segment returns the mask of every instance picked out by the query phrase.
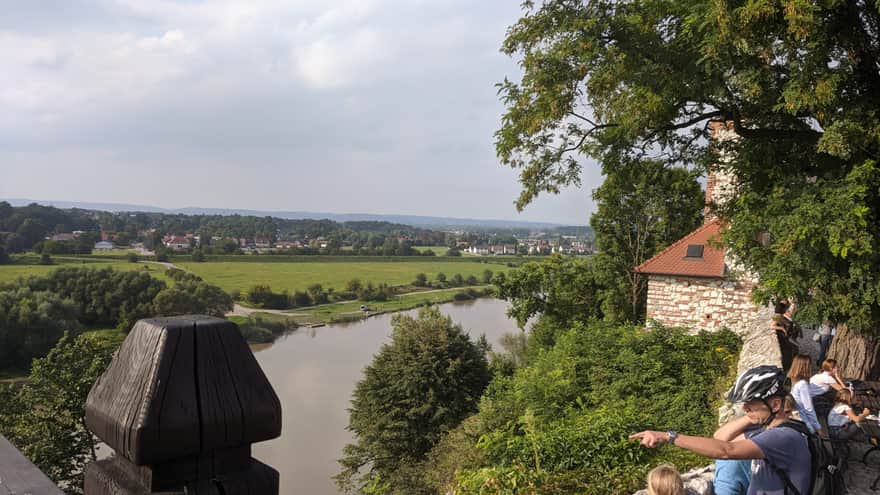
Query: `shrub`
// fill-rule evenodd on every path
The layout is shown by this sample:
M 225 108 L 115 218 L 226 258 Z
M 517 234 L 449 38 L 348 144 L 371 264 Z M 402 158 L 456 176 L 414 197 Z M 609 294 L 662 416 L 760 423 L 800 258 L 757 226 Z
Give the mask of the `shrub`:
M 511 376 L 497 375 L 483 396 L 478 416 L 481 433 L 475 445 L 486 459 L 480 466 L 462 465 L 456 482 L 456 492 L 465 495 L 482 493 L 589 494 L 631 493 L 641 485 L 647 466 L 670 461 L 683 468 L 705 463 L 705 459 L 680 450 L 668 449 L 648 450 L 627 439 L 628 434 L 650 427 L 675 429 L 697 435 L 710 435 L 716 426 L 714 399 L 730 380 L 739 346 L 738 338 L 730 331 L 689 335 L 683 330 L 658 327 L 650 330 L 634 326 L 616 326 L 605 322 L 577 323 L 571 330 L 557 333 L 556 344 L 532 356 L 530 365 L 519 369 Z M 507 483 L 532 487 L 518 492 Z M 451 463 L 451 459 L 439 457 L 437 463 Z M 494 487 L 494 491 L 481 491 L 480 487 Z

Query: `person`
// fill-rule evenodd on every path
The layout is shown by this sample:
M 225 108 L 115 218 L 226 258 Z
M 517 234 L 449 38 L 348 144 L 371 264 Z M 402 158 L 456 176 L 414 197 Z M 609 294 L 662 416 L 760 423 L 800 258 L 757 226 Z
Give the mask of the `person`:
M 806 438 L 796 429 L 779 425 L 788 420 L 785 411 L 785 376 L 782 370 L 775 366 L 759 366 L 742 373 L 728 394 L 727 401 L 742 404 L 745 415 L 722 426 L 713 438 L 709 438 L 679 434 L 674 431 L 661 432 L 648 430 L 632 434 L 629 438 L 639 441 L 642 446 L 653 448 L 665 444 L 673 445 L 707 457 L 718 459 L 752 459 L 748 495 L 778 495 L 785 492 L 786 483 L 779 473 L 784 473 L 795 489 L 802 493 L 808 493 L 811 481 L 811 457 Z
M 821 388 L 823 394 L 833 389 L 835 392 L 847 388 L 845 384 L 839 375 L 839 369 L 838 362 L 834 359 L 824 359 L 821 363 L 821 371 L 810 378 L 810 383 Z
M 663 464 L 656 467 L 649 472 L 647 479 L 647 489 L 648 495 L 684 495 L 685 491 L 682 479 L 677 469 L 670 464 Z
M 794 355 L 794 350 L 792 344 L 789 339 L 787 327 L 783 324 L 784 318 L 782 315 L 776 314 L 772 319 L 770 323 L 770 330 L 775 333 L 780 350 L 783 369 L 789 369 Z
M 856 415 L 852 409 L 852 392 L 847 389 L 838 390 L 834 405 L 828 415 L 827 421 L 831 438 L 842 440 L 858 439 L 863 437 L 861 430 L 858 428 L 858 424 L 871 413 L 868 408 L 864 408 L 860 415 Z
M 799 354 L 793 358 L 791 367 L 788 373 L 788 377 L 791 382 L 791 394 L 795 401 L 797 410 L 801 419 L 807 426 L 812 433 L 817 434 L 823 437 L 828 437 L 820 424 L 814 406 L 812 397 L 823 393 L 822 388 L 815 385 L 811 385 L 809 381 L 811 373 L 811 360 L 808 355 Z
M 827 359 L 822 362 L 821 367 L 822 371 L 814 375 L 810 378 L 810 387 L 811 397 L 817 418 L 821 421 L 827 421 L 828 415 L 835 401 L 837 391 L 847 389 L 839 375 L 837 361 L 833 359 Z
M 819 347 L 819 355 L 817 361 L 817 367 L 825 360 L 828 350 L 833 340 L 834 335 L 836 332 L 836 327 L 829 319 L 825 319 L 822 324 L 818 327 L 817 331 Z
M 715 470 L 713 487 L 715 495 L 746 495 L 751 478 L 751 460 L 730 460 L 720 459 L 715 461 Z M 786 395 L 784 402 L 784 411 L 786 419 L 790 419 L 796 406 L 794 400 L 791 395 Z M 725 440 L 725 435 L 722 428 L 715 432 L 714 438 Z

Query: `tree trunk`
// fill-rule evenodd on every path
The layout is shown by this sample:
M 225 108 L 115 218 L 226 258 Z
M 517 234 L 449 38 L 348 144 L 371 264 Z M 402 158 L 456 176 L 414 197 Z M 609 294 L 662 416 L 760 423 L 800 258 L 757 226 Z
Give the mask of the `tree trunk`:
M 856 379 L 872 381 L 880 380 L 880 340 L 872 338 L 863 337 L 848 329 L 847 325 L 839 324 L 827 356 L 837 360 L 840 371 L 840 376 L 846 379 Z

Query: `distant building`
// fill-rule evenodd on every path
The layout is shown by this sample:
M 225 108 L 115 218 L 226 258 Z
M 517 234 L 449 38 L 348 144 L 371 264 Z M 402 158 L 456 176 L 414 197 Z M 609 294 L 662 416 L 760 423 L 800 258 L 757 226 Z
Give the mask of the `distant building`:
M 184 236 L 168 236 L 164 242 L 164 245 L 168 248 L 174 251 L 184 251 L 189 250 L 191 246 L 190 239 Z
M 95 242 L 94 249 L 97 250 L 113 250 L 115 247 L 113 242 L 104 240 L 106 241 L 100 241 L 96 243 Z

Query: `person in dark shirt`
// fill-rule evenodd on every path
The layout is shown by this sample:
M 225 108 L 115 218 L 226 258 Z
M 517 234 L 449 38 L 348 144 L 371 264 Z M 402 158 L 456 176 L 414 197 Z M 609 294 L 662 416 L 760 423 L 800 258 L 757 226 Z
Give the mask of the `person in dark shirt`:
M 728 402 L 742 403 L 746 415 L 723 426 L 716 432 L 715 438 L 681 435 L 674 431 L 644 431 L 630 435 L 631 439 L 639 440 L 642 446 L 653 448 L 663 444 L 670 444 L 715 459 L 753 459 L 748 495 L 785 495 L 785 483 L 777 471 L 783 471 L 800 493 L 807 493 L 810 487 L 811 475 L 811 457 L 806 439 L 798 430 L 780 425 L 788 419 L 785 409 L 785 376 L 780 368 L 773 366 L 761 366 L 749 370 L 741 375 L 727 397 Z

